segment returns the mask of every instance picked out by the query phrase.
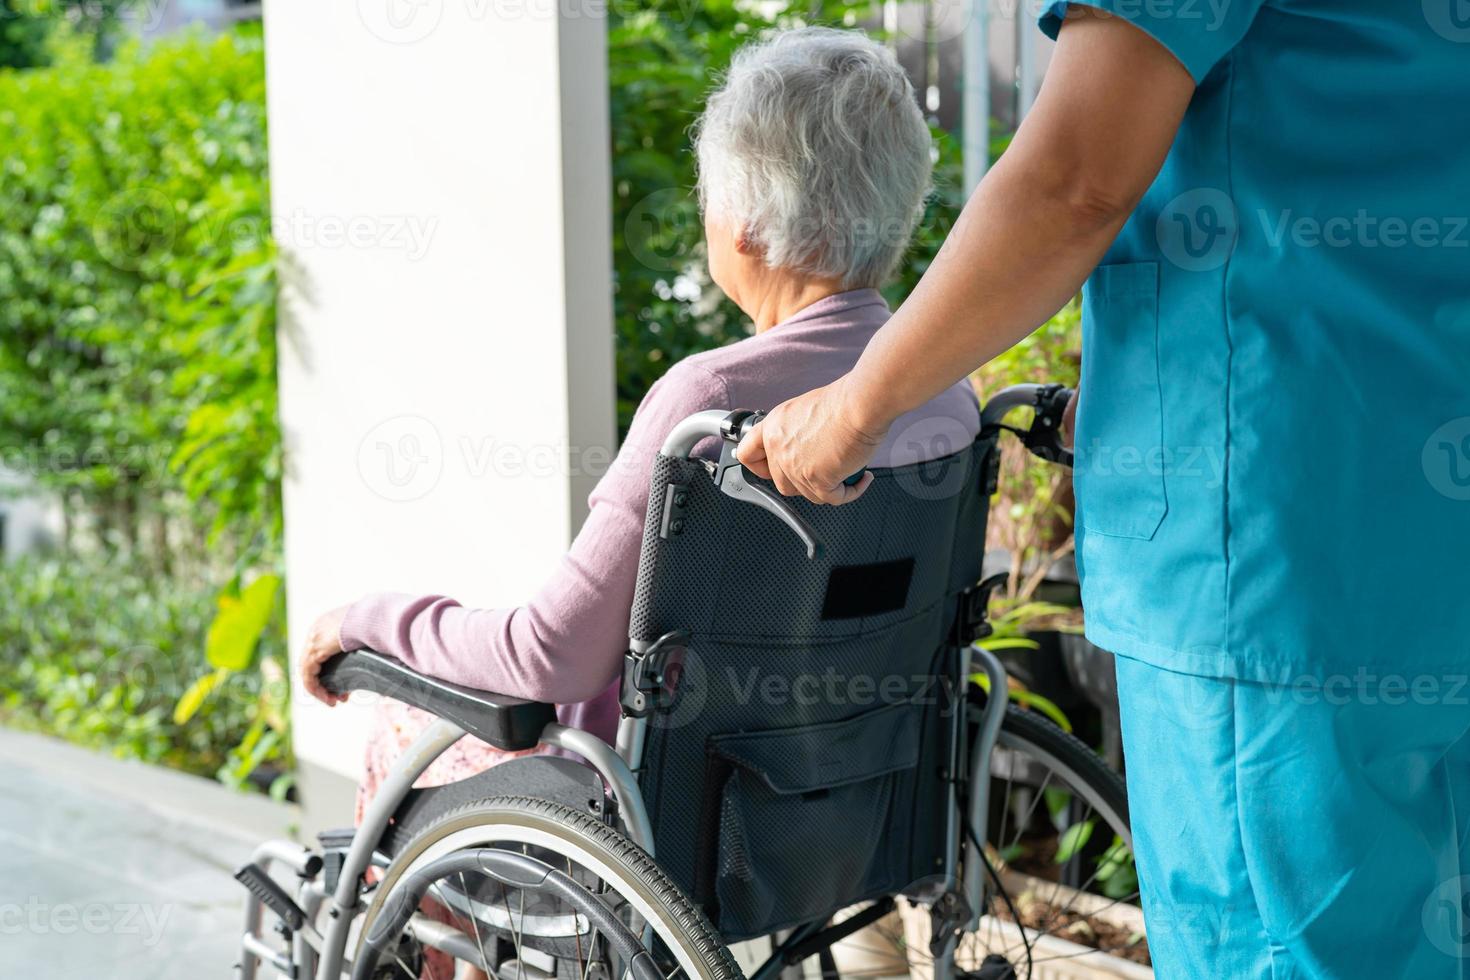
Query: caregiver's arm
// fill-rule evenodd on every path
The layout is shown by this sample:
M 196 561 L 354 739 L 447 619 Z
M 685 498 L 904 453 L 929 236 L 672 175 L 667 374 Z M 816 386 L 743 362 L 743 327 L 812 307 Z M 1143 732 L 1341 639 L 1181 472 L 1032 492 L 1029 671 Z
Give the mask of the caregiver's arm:
M 786 494 L 832 504 L 855 498 L 867 486 L 842 487 L 841 479 L 863 467 L 895 418 L 921 405 L 1027 335 L 1074 296 L 1121 229 L 1163 164 L 1195 87 L 1189 73 L 1162 45 L 1126 21 L 1075 7 L 1061 34 L 1037 102 L 1004 155 L 979 185 L 933 263 L 908 299 L 875 337 L 852 372 L 834 384 L 788 402 L 769 415 L 742 448 L 740 459 Z

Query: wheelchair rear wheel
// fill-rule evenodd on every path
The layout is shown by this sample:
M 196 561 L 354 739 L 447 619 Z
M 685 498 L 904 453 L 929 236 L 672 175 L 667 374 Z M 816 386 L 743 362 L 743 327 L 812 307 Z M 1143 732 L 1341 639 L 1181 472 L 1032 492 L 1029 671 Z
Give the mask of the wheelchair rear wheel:
M 556 803 L 528 798 L 498 798 L 467 804 L 435 817 L 410 837 L 383 874 L 364 917 L 353 977 L 453 980 L 453 961 L 468 962 L 500 980 L 619 980 L 627 974 L 637 980 L 739 980 L 741 974 L 710 923 L 644 851 L 596 817 Z
M 1104 955 L 1126 961 L 1107 975 L 1148 975 L 1146 943 L 1133 863 L 1125 786 L 1122 779 L 1087 745 L 1042 716 L 1010 704 L 1007 708 L 991 760 L 990 811 L 986 827 L 973 830 L 985 834 L 987 904 L 977 929 L 961 934 L 955 952 L 957 971 L 975 977 L 1026 980 L 1074 974 L 1056 971 L 1057 962 Z M 901 949 L 913 979 L 932 978 L 930 914 L 921 906 L 910 906 L 880 922 L 876 934 L 857 942 L 868 957 Z M 840 955 L 837 963 L 845 978 L 868 971 L 843 969 Z M 892 975 L 892 969 L 876 968 L 869 975 Z

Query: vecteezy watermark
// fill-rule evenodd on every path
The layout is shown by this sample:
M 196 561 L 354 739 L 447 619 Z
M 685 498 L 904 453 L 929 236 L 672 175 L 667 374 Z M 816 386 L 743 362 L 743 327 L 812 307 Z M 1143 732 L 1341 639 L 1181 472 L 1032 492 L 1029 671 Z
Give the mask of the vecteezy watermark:
M 1462 875 L 1440 883 L 1425 901 L 1421 911 L 1421 923 L 1431 944 L 1442 953 L 1455 958 L 1470 958 L 1470 875 Z
M 364 482 L 373 492 L 390 501 L 405 502 L 422 498 L 436 487 L 442 475 L 444 463 L 443 443 L 437 428 L 425 418 L 413 415 L 404 415 L 388 419 L 378 424 L 365 435 L 359 445 L 358 462 L 359 473 Z
M 98 252 L 107 263 L 122 271 L 136 271 L 142 268 L 149 255 L 166 251 L 173 246 L 183 227 L 183 222 L 170 199 L 156 188 L 140 186 L 124 189 L 107 200 L 92 221 L 92 238 Z
M 1445 705 L 1455 707 L 1470 707 L 1470 673 L 1413 673 L 1385 672 L 1361 666 L 1350 672 L 1333 672 L 1324 676 L 1303 674 L 1294 678 L 1284 673 L 1279 678 L 1263 682 L 1267 702 L 1274 704 L 1286 702 L 1303 706 L 1320 705 L 1343 707 L 1350 705 L 1397 707 Z
M 174 201 L 155 187 L 140 185 L 117 192 L 99 210 L 91 222 L 92 239 L 101 257 L 111 266 L 128 272 L 141 270 L 152 256 L 167 254 L 187 230 L 193 239 L 231 245 L 236 253 L 263 245 L 272 235 L 283 250 L 294 252 L 321 249 L 349 249 L 403 252 L 413 262 L 427 254 L 440 221 L 436 216 L 409 214 L 339 214 L 310 212 L 300 208 L 275 214 L 269 220 L 262 214 L 221 215 L 211 211 L 195 215 L 189 202 Z M 40 216 L 43 223 L 50 218 L 45 212 Z
M 274 237 L 283 249 L 294 251 L 344 248 L 404 252 L 411 261 L 418 261 L 427 253 L 440 221 L 436 216 L 405 214 L 362 214 L 344 215 L 311 213 L 299 208 L 292 211 L 274 215 L 272 221 Z
M 624 241 L 629 253 L 644 267 L 655 272 L 677 272 L 686 267 L 695 255 L 703 230 L 697 207 L 689 194 L 675 188 L 665 188 L 654 192 L 640 199 L 630 208 L 623 227 Z
M 158 28 L 163 22 L 165 12 L 173 0 L 69 0 L 65 4 L 53 0 L 10 0 L 8 4 L 0 5 L 0 24 L 11 18 L 24 17 L 35 19 L 46 17 L 64 18 L 73 22 L 96 23 L 106 20 L 120 22 L 148 31 Z
M 175 447 L 167 444 L 130 444 L 124 440 L 111 444 L 93 444 L 79 448 L 38 442 L 24 445 L 0 445 L 0 469 L 14 475 L 34 478 L 83 470 L 109 473 L 134 487 L 142 489 L 169 486 L 170 466 Z
M 1457 43 L 1470 43 L 1470 0 L 1422 0 L 1422 9 L 1426 21 L 1434 32 L 1447 40 Z
M 1171 935 L 1180 937 L 1179 941 L 1202 949 L 1228 941 L 1236 929 L 1245 934 L 1250 934 L 1249 916 L 1255 913 L 1255 909 L 1241 910 L 1231 904 L 1197 903 L 1170 901 L 1151 901 L 1144 895 L 1143 903 L 1147 929 L 1156 936 Z
M 1470 415 L 1448 421 L 1435 430 L 1426 441 L 1422 450 L 1421 463 L 1426 477 L 1433 488 L 1442 495 L 1455 500 L 1470 501 Z
M 445 0 L 357 0 L 357 15 L 363 26 L 376 37 L 391 44 L 411 44 L 424 40 L 436 30 L 443 19 Z
M 571 20 L 582 18 L 605 19 L 611 11 L 632 15 L 642 11 L 641 0 L 355 0 L 357 20 L 374 36 L 390 44 L 411 45 L 428 39 L 448 20 L 457 25 L 490 21 L 505 22 L 554 19 Z M 660 19 L 687 25 L 697 9 L 697 0 L 685 0 L 680 3 L 660 8 Z
M 1187 271 L 1208 271 L 1222 267 L 1231 256 L 1238 234 L 1237 212 L 1233 200 L 1222 190 L 1214 188 L 1198 188 L 1178 195 L 1163 208 L 1155 223 L 1155 233 L 1162 255 L 1176 266 Z
M 1226 460 L 1223 446 L 1147 446 L 1109 443 L 1095 438 L 1077 449 L 1075 466 L 1084 477 L 1095 476 L 1104 478 L 1167 477 L 1172 481 L 1191 480 L 1201 481 L 1208 489 L 1217 489 L 1224 484 Z
M 799 707 L 823 706 L 865 708 L 900 703 L 935 705 L 941 696 L 937 678 L 930 674 L 891 674 L 843 673 L 830 666 L 820 673 L 801 673 L 791 674 L 767 672 L 758 666 L 751 666 L 743 674 L 731 666 L 724 669 L 727 692 L 734 703 L 741 705 L 758 704 L 765 707 L 795 705 Z
M 120 903 L 50 903 L 32 895 L 25 903 L 11 902 L 0 903 L 0 935 L 10 936 L 23 934 L 68 936 L 83 933 L 91 935 L 134 935 L 142 937 L 141 946 L 152 948 L 160 941 L 173 910 L 172 904 Z
M 1268 244 L 1274 249 L 1289 244 L 1298 248 L 1362 248 L 1366 249 L 1433 248 L 1470 249 L 1470 216 L 1413 217 L 1380 216 L 1361 208 L 1352 216 L 1333 216 L 1301 215 L 1288 208 L 1274 213 L 1261 209 L 1257 211 L 1257 217 Z
M 966 489 L 973 474 L 969 455 L 959 452 L 972 442 L 968 428 L 960 420 L 941 416 L 931 416 L 914 423 L 895 434 L 891 441 L 892 450 L 889 464 L 896 472 L 896 484 L 911 496 L 921 500 L 938 500 L 947 499 Z
M 472 480 L 497 479 L 545 479 L 555 477 L 602 477 L 612 465 L 616 452 L 604 445 L 572 446 L 563 442 L 528 443 L 480 433 L 443 433 L 435 423 L 419 415 L 405 414 L 377 422 L 363 437 L 358 446 L 358 470 L 365 485 L 376 494 L 395 503 L 419 500 L 434 492 L 447 469 Z

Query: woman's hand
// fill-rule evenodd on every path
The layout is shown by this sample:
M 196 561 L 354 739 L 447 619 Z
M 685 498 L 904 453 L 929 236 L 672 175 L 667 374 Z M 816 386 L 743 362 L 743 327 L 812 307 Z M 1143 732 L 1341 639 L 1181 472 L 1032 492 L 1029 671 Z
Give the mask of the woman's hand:
M 340 630 L 349 607 L 345 605 L 320 616 L 309 629 L 304 654 L 301 665 L 301 679 L 307 692 L 329 707 L 346 700 L 346 696 L 330 693 L 322 686 L 319 675 L 323 664 L 337 654 L 343 652 L 340 636 Z
M 846 378 L 776 406 L 751 432 L 739 447 L 738 460 L 759 476 L 773 481 L 778 491 L 785 496 L 802 496 L 817 503 L 842 504 L 857 499 L 873 481 L 868 472 L 852 487 L 842 481 L 863 469 L 887 433 L 866 428 L 847 404 Z

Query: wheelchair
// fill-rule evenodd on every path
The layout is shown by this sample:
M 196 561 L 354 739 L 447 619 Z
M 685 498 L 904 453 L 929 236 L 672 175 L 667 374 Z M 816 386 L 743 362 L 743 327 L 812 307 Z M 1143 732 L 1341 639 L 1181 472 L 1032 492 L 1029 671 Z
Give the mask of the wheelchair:
M 1057 433 L 1070 391 L 1055 385 L 1015 385 L 986 404 L 977 440 L 929 462 L 878 470 L 864 497 L 838 509 L 785 498 L 737 464 L 734 451 L 759 414 L 703 411 L 676 426 L 655 461 L 621 687 L 622 716 L 615 745 L 557 723 L 554 707 L 445 683 L 368 650 L 341 654 L 326 665 L 322 681 L 331 691 L 376 691 L 438 716 L 390 772 L 356 829 L 322 834 L 319 849 L 268 841 L 235 876 L 250 890 L 236 976 L 251 980 L 264 968 L 288 978 L 449 978 L 471 966 L 498 980 L 731 980 L 745 976 L 730 947 L 770 949 L 749 980 L 797 976 L 812 957 L 823 976 L 909 973 L 935 980 L 1045 977 L 1047 958 L 1096 955 L 1066 930 L 1111 899 L 1095 887 L 1132 848 L 1123 783 L 1092 750 L 1039 714 L 1012 704 L 1001 660 L 974 642 L 987 634 L 986 600 L 1003 576 L 980 580 L 989 500 L 996 489 L 1001 433 L 1016 432 L 1036 455 L 1070 465 Z M 506 751 L 544 747 L 447 786 L 411 787 L 438 755 L 468 733 Z M 896 967 L 851 967 L 849 953 L 886 929 L 904 950 Z M 1030 429 L 1011 428 L 1003 419 L 1020 406 L 1034 410 Z M 1053 903 L 1027 913 L 1049 889 Z

